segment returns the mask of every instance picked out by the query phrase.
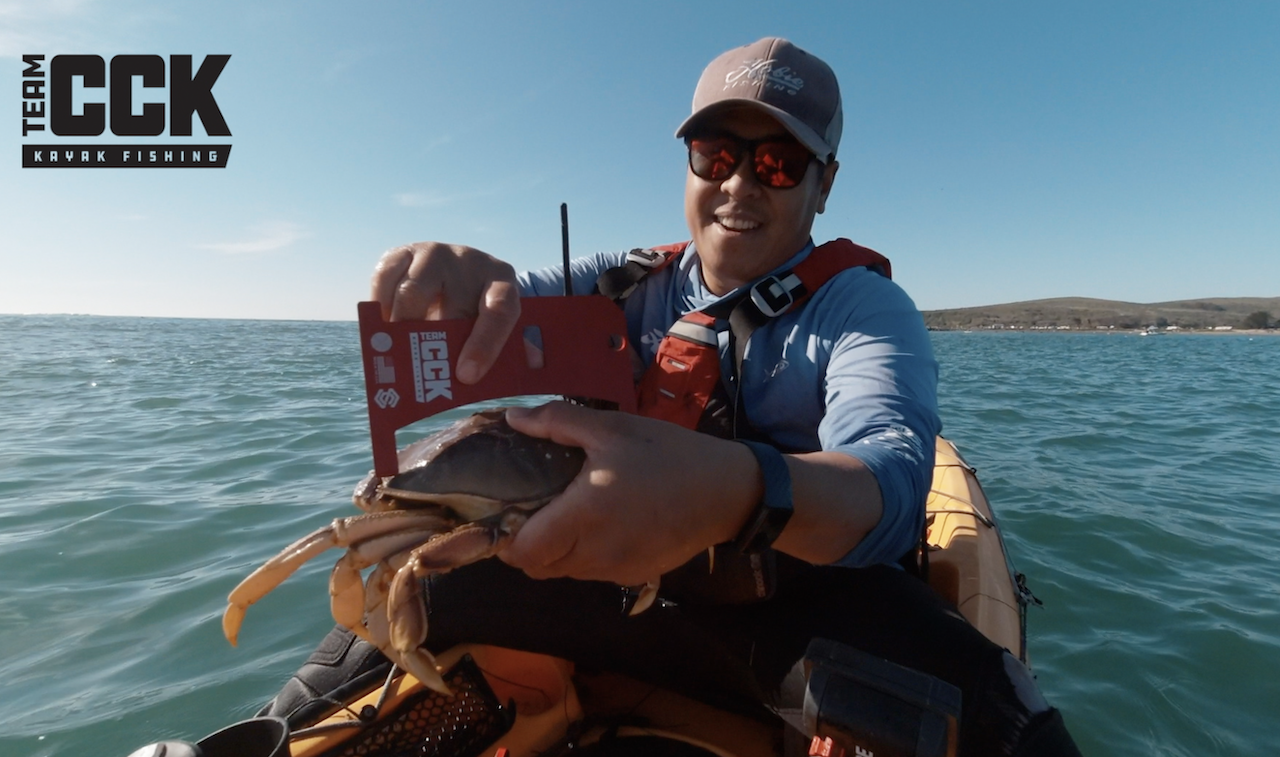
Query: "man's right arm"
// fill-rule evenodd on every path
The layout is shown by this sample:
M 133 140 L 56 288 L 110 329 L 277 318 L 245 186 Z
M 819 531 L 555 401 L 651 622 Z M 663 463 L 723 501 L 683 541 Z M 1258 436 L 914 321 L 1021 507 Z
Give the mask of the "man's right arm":
M 570 265 L 574 295 L 585 295 L 593 293 L 599 276 L 607 269 L 625 264 L 627 252 L 600 253 L 571 260 Z M 549 266 L 543 268 L 520 272 L 517 277 L 521 296 L 555 296 L 564 294 L 564 275 L 562 266 Z

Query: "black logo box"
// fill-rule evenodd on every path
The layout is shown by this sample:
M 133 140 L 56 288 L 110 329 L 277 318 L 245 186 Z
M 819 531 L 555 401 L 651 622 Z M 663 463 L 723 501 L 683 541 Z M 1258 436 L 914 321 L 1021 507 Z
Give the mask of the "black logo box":
M 103 145 L 84 144 L 74 145 L 23 145 L 23 168 L 226 168 L 232 145 L 228 144 L 177 145 L 127 145 L 123 144 Z

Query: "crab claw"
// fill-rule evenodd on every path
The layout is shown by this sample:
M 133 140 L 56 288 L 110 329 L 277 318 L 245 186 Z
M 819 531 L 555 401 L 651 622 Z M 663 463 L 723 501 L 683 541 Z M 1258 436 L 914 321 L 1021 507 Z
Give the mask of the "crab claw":
M 425 685 L 435 691 L 452 696 L 452 692 L 442 678 L 432 655 L 422 645 L 427 639 L 427 615 L 422 590 L 410 564 L 400 569 L 392 579 L 386 608 L 390 646 L 399 660 L 399 664 Z
M 630 606 L 627 612 L 627 616 L 636 616 L 646 611 L 652 606 L 658 595 L 659 582 L 655 579 L 638 586 L 628 587 L 627 593 Z

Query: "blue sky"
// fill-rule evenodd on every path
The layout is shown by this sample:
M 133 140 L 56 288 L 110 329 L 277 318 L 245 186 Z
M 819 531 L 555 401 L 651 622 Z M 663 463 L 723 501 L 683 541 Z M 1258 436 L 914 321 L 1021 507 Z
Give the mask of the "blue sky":
M 426 239 L 471 244 L 525 267 L 556 263 L 560 255 L 559 203 L 569 203 L 572 247 L 577 255 L 687 239 L 682 210 L 684 152 L 672 133 L 685 115 L 702 66 L 721 51 L 769 35 L 785 36 L 831 63 L 843 86 L 846 123 L 836 187 L 814 237 L 846 236 L 889 255 L 897 278 L 924 310 L 1071 295 L 1148 302 L 1200 297 L 1280 294 L 1280 2 L 1122 2 L 690 2 L 337 2 L 101 0 L 0 0 L 0 92 L 9 92 L 9 121 L 0 136 L 0 313 L 71 313 L 191 317 L 353 319 L 377 256 L 395 244 Z M 22 54 L 232 55 L 213 92 L 233 134 L 230 164 L 225 170 L 21 169 L 20 103 Z

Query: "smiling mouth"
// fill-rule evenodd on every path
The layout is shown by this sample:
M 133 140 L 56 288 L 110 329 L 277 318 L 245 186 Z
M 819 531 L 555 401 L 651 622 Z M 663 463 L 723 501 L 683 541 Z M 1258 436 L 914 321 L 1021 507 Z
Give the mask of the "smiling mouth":
M 723 227 L 731 231 L 740 232 L 750 231 L 759 228 L 762 224 L 758 221 L 736 217 L 716 216 L 716 222 Z

